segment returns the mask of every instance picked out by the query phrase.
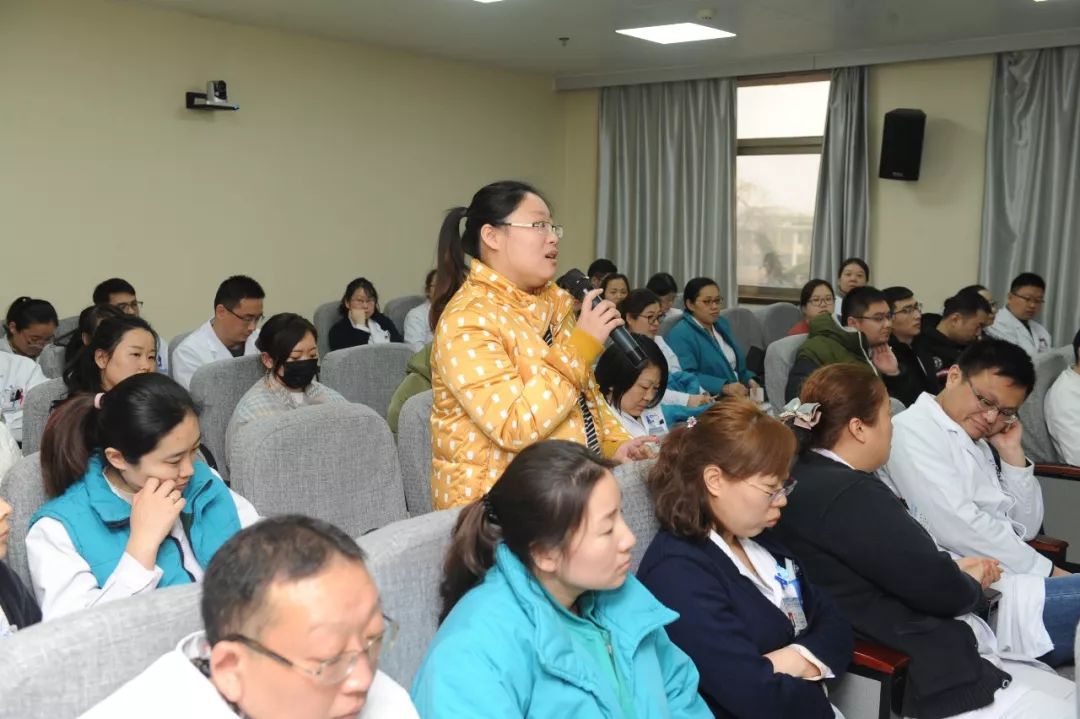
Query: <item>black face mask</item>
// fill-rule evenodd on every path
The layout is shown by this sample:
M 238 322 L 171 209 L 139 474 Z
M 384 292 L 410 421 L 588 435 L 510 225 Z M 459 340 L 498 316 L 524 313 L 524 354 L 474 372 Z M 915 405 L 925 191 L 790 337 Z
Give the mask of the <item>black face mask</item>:
M 283 370 L 282 381 L 284 385 L 292 389 L 301 390 L 311 384 L 318 372 L 319 368 L 319 363 L 318 359 L 309 359 L 296 361 L 288 362 L 283 365 Z

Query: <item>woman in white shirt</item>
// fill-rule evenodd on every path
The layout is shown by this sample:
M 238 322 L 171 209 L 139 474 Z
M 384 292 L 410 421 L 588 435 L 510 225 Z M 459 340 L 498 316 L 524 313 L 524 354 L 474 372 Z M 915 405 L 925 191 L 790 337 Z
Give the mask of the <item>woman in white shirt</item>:
M 614 409 L 622 424 L 631 437 L 660 436 L 667 433 L 668 427 L 660 406 L 668 380 L 668 368 L 656 343 L 643 335 L 633 334 L 635 339 L 645 355 L 647 362 L 639 369 L 632 366 L 625 357 L 621 349 L 614 345 L 609 346 L 600 357 L 595 369 L 595 377 L 600 390 L 608 404 Z
M 51 499 L 32 516 L 26 544 L 33 589 L 45 619 L 168 586 L 200 581 L 213 554 L 233 533 L 259 519 L 255 510 L 248 501 L 230 491 L 213 469 L 197 459 L 200 431 L 193 401 L 187 391 L 170 378 L 155 372 L 130 376 L 107 393 L 77 395 L 55 409 L 42 439 L 41 464 L 46 493 Z
M 408 312 L 405 317 L 403 331 L 405 343 L 410 345 L 414 350 L 418 351 L 433 340 L 433 334 L 430 318 L 432 296 L 436 270 L 431 270 L 426 275 L 424 287 L 424 293 L 425 301 Z

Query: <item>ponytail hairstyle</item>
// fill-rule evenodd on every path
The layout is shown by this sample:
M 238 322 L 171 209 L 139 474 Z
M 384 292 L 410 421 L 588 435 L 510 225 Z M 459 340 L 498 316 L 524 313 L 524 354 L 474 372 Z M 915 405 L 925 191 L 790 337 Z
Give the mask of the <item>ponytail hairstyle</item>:
M 480 232 L 485 225 L 498 225 L 517 209 L 527 194 L 532 194 L 544 199 L 540 192 L 528 184 L 518 181 L 499 181 L 481 188 L 473 197 L 469 206 L 452 208 L 446 214 L 439 233 L 432 304 L 429 319 L 430 325 L 434 328 L 447 304 L 463 283 L 468 271 L 465 254 L 480 259 Z M 465 219 L 465 229 L 461 230 L 461 221 Z
M 58 497 L 85 474 L 91 454 L 113 447 L 130 463 L 137 464 L 143 456 L 155 449 L 162 439 L 187 417 L 196 415 L 196 408 L 189 393 L 168 376 L 157 373 L 142 373 L 130 376 L 104 395 L 78 394 L 58 406 L 50 415 L 42 439 L 40 456 L 45 489 L 49 497 Z
M 149 324 L 138 316 L 126 315 L 112 306 L 96 306 L 107 307 L 116 314 L 106 313 L 93 330 L 89 344 L 84 346 L 80 337 L 77 341 L 77 348 L 63 370 L 62 377 L 70 395 L 81 392 L 97 393 L 103 391 L 101 380 L 102 369 L 98 367 L 96 360 L 96 351 L 103 351 L 110 359 L 126 333 L 137 330 L 144 330 L 152 335 L 156 346 L 157 335 Z M 80 325 L 83 318 L 80 314 Z M 86 310 L 81 314 L 88 314 Z
M 445 562 L 440 590 L 442 602 L 439 624 L 443 622 L 460 599 L 473 587 L 480 583 L 494 563 L 496 546 L 501 542 L 528 568 L 533 569 L 532 550 L 565 549 L 583 520 L 591 492 L 599 480 L 614 467 L 613 463 L 593 453 L 579 443 L 562 440 L 547 440 L 530 445 L 517 455 L 485 496 L 466 506 L 459 515 Z
M 710 507 L 710 497 L 703 477 L 706 467 L 715 466 L 722 470 L 729 480 L 740 481 L 758 475 L 787 477 L 797 449 L 796 438 L 788 427 L 763 411 L 752 401 L 745 399 L 730 399 L 714 404 L 692 422 L 668 432 L 662 445 L 659 457 L 648 476 L 647 483 L 660 527 L 679 537 L 690 539 L 703 539 L 718 525 Z
M 5 333 L 9 338 L 13 333 L 10 325 L 15 325 L 15 331 L 20 331 L 33 324 L 59 324 L 58 316 L 52 304 L 42 299 L 34 299 L 26 296 L 22 296 L 15 299 L 9 307 L 5 320 Z
M 817 403 L 820 407 L 817 421 L 811 429 L 793 426 L 803 452 L 815 449 L 832 449 L 837 443 L 851 420 L 857 418 L 870 427 L 876 425 L 882 404 L 889 402 L 888 392 L 883 382 L 868 366 L 843 363 L 824 366 L 812 373 L 802 386 L 799 396 L 800 403 Z
M 107 317 L 125 316 L 123 312 L 117 307 L 106 304 L 97 304 L 86 307 L 80 314 L 77 327 L 69 332 L 57 338 L 55 344 L 65 346 L 65 366 L 69 365 L 79 353 L 81 349 L 88 344 L 100 322 Z

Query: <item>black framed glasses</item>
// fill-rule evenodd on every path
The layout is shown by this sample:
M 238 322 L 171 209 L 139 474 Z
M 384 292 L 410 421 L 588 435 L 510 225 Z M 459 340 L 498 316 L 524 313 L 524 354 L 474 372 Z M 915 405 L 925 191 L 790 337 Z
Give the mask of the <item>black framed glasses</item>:
M 562 225 L 554 224 L 548 221 L 536 221 L 538 222 L 527 223 L 505 222 L 493 223 L 502 226 L 515 227 L 520 228 L 533 229 L 545 235 L 550 234 L 554 234 L 557 238 L 561 239 L 564 233 L 564 229 Z
M 888 312 L 866 316 L 851 316 L 856 319 L 867 320 L 881 323 L 894 320 L 894 312 Z
M 921 315 L 923 310 L 923 305 L 920 303 L 914 303 L 914 304 L 898 309 L 893 312 L 893 316 L 898 315 L 912 315 L 917 313 Z
M 227 312 L 228 312 L 245 324 L 257 326 L 264 318 L 264 314 L 243 316 L 237 314 L 230 309 L 225 308 Z
M 1033 305 L 1037 307 L 1043 305 L 1045 301 L 1043 298 L 1027 296 L 1014 292 L 1009 293 L 1028 304 Z
M 129 302 L 119 303 L 112 305 L 126 314 L 138 314 L 144 305 L 143 301 L 134 300 Z
M 817 307 L 832 307 L 835 303 L 835 299 L 832 295 L 827 297 L 811 298 L 808 300 L 808 304 Z
M 772 490 L 764 488 L 749 482 L 746 483 L 769 496 L 769 505 L 774 504 L 782 497 L 789 496 L 797 484 L 797 480 L 793 477 L 789 477 L 782 485 L 780 489 Z
M 973 394 L 984 412 L 994 411 L 998 417 L 999 415 L 1005 424 L 1012 424 L 1018 421 L 1018 408 L 1004 408 L 985 397 L 977 390 L 968 377 L 963 380 L 970 388 Z

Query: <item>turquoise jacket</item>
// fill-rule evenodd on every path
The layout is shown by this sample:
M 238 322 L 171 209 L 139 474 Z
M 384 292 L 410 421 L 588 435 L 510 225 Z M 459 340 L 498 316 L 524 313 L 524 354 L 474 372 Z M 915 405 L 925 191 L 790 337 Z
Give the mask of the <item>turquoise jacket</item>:
M 100 586 L 104 586 L 123 556 L 130 534 L 131 505 L 111 490 L 103 474 L 103 457 L 99 454 L 91 458 L 85 475 L 74 483 L 60 496 L 44 504 L 31 518 L 31 526 L 42 517 L 50 517 L 62 523 L 76 549 L 89 565 Z M 187 504 L 179 515 L 198 562 L 205 569 L 214 554 L 223 543 L 240 529 L 240 522 L 234 501 L 223 481 L 203 462 L 195 462 L 195 473 L 182 492 Z M 178 543 L 168 536 L 158 549 L 156 565 L 164 572 L 158 587 L 190 583 L 194 580 L 183 566 L 183 559 Z
M 564 611 L 503 543 L 496 549 L 496 561 L 483 580 L 459 601 L 438 631 L 413 682 L 412 697 L 422 719 L 510 719 L 517 716 L 533 719 L 624 719 L 617 691 L 602 674 L 588 650 L 575 644 L 559 613 Z M 619 589 L 586 593 L 579 602 L 580 611 L 610 633 L 611 649 L 619 677 L 633 697 L 634 719 L 712 719 L 712 714 L 697 692 L 700 676 L 689 658 L 669 640 L 664 627 L 679 617 L 661 604 L 631 575 L 626 581 Z
M 735 369 L 730 366 L 714 337 L 686 313 L 664 338 L 678 357 L 683 371 L 696 375 L 703 389 L 714 395 L 718 395 L 725 384 L 749 382 L 755 375 L 746 368 L 745 353 L 735 340 L 731 328 L 724 318 L 718 318 L 714 327 L 734 350 L 737 361 Z

